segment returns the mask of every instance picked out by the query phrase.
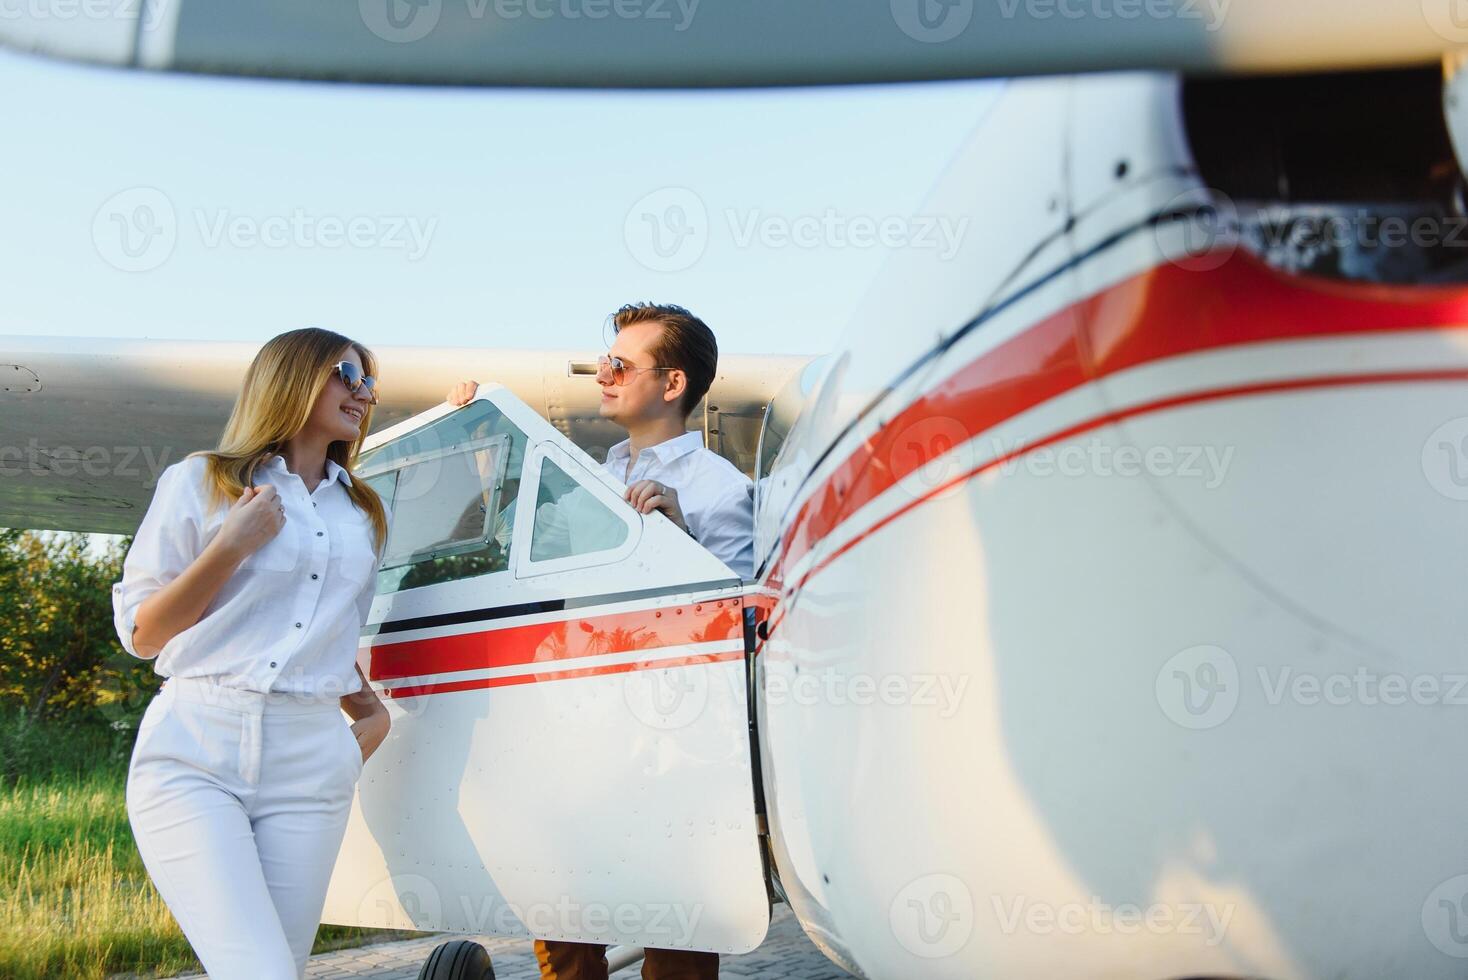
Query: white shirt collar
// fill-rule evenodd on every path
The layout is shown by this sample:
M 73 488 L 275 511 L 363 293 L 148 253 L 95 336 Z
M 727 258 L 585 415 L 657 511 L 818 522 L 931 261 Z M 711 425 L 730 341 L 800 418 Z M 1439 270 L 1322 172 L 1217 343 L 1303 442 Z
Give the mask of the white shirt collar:
M 647 454 L 660 463 L 667 464 L 692 452 L 703 447 L 703 434 L 696 430 L 689 430 L 681 435 L 642 450 L 639 456 Z M 630 438 L 611 447 L 608 451 L 608 462 L 617 459 L 627 459 L 630 455 Z
M 325 461 L 326 481 L 339 480 L 347 487 L 352 486 L 352 480 L 346 469 L 328 457 Z M 277 453 L 268 460 L 265 465 L 281 472 L 289 472 L 282 455 Z
M 326 479 L 331 480 L 340 480 L 347 487 L 352 487 L 352 480 L 346 469 L 338 464 L 333 460 L 329 458 L 325 460 L 326 468 Z

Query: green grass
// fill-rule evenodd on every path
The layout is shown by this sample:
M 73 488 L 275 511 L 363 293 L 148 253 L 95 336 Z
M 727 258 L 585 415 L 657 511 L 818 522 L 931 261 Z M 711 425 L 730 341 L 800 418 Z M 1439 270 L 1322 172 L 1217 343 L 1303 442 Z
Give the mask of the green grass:
M 62 729 L 26 725 L 14 717 L 0 717 L 0 976 L 9 980 L 54 980 L 58 978 L 163 977 L 201 970 L 188 944 L 146 874 L 132 839 L 125 808 L 125 777 L 132 732 L 98 727 Z M 325 925 L 317 932 L 316 952 L 411 934 Z

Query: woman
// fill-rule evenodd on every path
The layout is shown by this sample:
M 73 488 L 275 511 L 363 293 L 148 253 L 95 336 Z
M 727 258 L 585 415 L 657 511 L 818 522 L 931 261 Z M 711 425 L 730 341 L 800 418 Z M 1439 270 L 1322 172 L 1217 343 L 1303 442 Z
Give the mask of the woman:
M 373 489 L 350 473 L 375 405 L 373 356 L 365 347 L 329 331 L 303 328 L 272 338 L 254 358 L 217 450 L 192 454 L 164 470 L 113 592 L 115 622 L 123 647 L 140 658 L 156 658 L 155 671 L 167 680 L 144 714 L 130 763 L 125 797 L 134 836 L 148 872 L 213 980 L 286 980 L 303 975 L 362 765 L 388 733 L 388 714 L 355 665 L 358 637 L 370 604 L 389 515 Z

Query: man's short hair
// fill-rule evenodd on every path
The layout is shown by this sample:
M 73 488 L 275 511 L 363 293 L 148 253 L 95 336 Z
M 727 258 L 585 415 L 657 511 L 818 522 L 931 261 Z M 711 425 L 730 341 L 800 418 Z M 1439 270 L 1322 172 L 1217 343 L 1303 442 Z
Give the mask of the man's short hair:
M 624 328 L 638 323 L 655 322 L 662 324 L 664 330 L 651 352 L 655 365 L 683 370 L 687 379 L 687 387 L 680 403 L 684 416 L 688 416 L 708 391 L 716 375 L 718 352 L 715 336 L 706 324 L 686 308 L 671 304 L 633 303 L 622 306 L 613 315 L 614 332 L 619 332 Z

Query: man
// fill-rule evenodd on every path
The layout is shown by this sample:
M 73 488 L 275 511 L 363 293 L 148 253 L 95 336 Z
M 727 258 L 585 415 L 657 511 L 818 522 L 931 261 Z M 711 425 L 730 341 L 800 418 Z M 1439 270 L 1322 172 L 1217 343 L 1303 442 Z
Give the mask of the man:
M 610 449 L 603 469 L 628 486 L 624 497 L 643 515 L 658 509 L 745 580 L 753 574 L 753 527 L 751 483 L 733 464 L 704 447 L 701 433 L 687 430 L 688 416 L 705 395 L 717 372 L 717 343 L 711 330 L 687 309 L 674 305 L 628 304 L 614 314 L 615 339 L 610 351 L 600 359 L 597 381 L 602 388 L 600 415 L 627 429 L 628 438 Z M 607 980 L 605 945 L 538 940 L 535 945 L 543 980 Z M 712 980 L 718 976 L 717 953 L 647 949 L 642 972 L 643 980 Z M 469 380 L 454 387 L 447 400 L 462 405 L 473 397 L 478 384 Z

